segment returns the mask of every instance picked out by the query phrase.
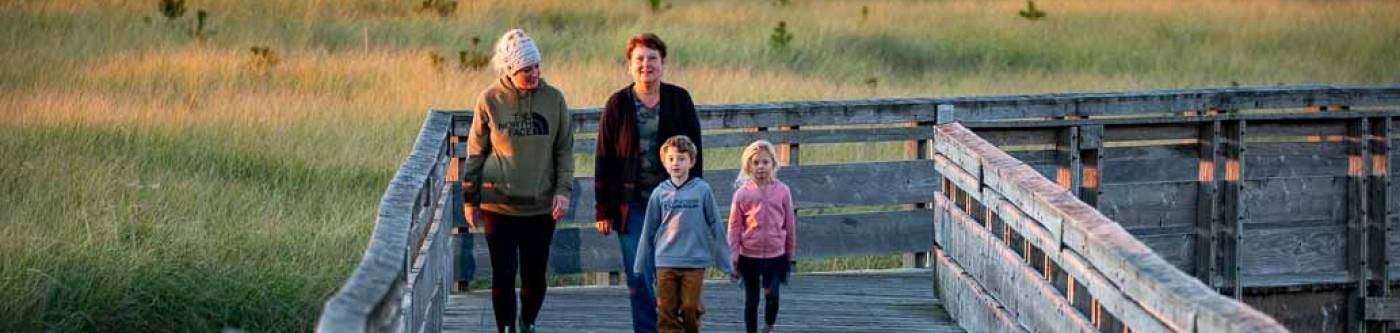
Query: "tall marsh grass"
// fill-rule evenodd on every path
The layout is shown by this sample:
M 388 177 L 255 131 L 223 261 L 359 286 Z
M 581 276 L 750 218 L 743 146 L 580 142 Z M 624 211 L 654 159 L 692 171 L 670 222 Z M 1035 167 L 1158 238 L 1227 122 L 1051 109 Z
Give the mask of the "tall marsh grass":
M 350 272 L 365 248 L 382 189 L 407 151 L 427 108 L 470 108 L 478 91 L 496 78 L 490 71 L 434 67 L 428 54 L 451 55 L 470 49 L 473 36 L 486 48 L 506 27 L 524 27 L 542 45 L 545 79 L 562 90 L 573 106 L 596 106 L 627 81 L 620 47 L 628 36 L 641 31 L 655 31 L 672 45 L 668 80 L 689 88 L 699 103 L 918 96 L 982 95 L 1293 83 L 1394 83 L 1400 80 L 1400 3 L 1389 1 L 1057 1 L 1036 3 L 1049 17 L 1032 22 L 1018 17 L 1024 1 L 945 0 L 795 1 L 783 6 L 739 0 L 673 2 L 670 9 L 653 11 L 642 1 L 462 1 L 451 16 L 415 11 L 416 1 L 351 0 L 345 1 L 188 1 L 184 19 L 161 18 L 156 0 L 0 1 L 0 254 L 0 331 L 211 331 L 230 326 L 256 331 L 307 331 L 324 301 Z M 850 145 L 803 146 L 808 162 L 897 159 L 902 152 L 897 144 L 871 149 Z M 767 43 L 779 20 L 794 37 L 784 49 L 772 49 Z M 195 9 L 210 13 L 203 38 L 187 33 Z M 268 47 L 278 55 L 276 63 L 256 59 L 250 47 Z M 733 168 L 733 157 L 707 159 L 713 168 Z M 866 261 L 865 266 L 888 266 L 890 262 Z

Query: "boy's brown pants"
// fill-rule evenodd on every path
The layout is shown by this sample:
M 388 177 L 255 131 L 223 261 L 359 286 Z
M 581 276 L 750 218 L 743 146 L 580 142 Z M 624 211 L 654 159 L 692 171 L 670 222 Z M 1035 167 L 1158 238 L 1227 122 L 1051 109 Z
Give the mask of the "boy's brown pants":
M 657 274 L 656 287 L 657 297 L 658 331 L 662 333 L 681 332 L 693 333 L 699 332 L 700 318 L 704 311 L 701 296 L 705 269 L 701 268 L 691 268 L 657 267 Z

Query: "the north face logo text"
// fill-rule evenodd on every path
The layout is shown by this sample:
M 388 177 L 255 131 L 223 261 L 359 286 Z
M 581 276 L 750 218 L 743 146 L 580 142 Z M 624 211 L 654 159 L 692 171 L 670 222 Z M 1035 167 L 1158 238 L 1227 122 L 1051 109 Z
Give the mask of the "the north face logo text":
M 538 136 L 549 135 L 549 128 L 548 123 L 542 115 L 532 112 L 514 114 L 510 120 L 497 125 L 511 136 Z

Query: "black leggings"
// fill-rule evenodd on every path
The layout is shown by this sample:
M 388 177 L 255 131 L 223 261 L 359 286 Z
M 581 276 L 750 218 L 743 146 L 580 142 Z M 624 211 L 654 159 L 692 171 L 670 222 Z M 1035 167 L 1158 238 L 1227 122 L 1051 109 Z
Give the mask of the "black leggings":
M 745 326 L 748 333 L 757 333 L 757 310 L 759 299 L 760 289 L 767 289 L 764 296 L 765 306 L 765 324 L 770 327 L 775 323 L 779 308 L 780 290 L 780 284 L 785 283 L 790 266 L 787 256 L 781 256 L 774 258 L 752 258 L 740 255 L 738 262 L 739 269 L 745 288 L 745 305 L 744 312 Z
M 481 211 L 481 219 L 484 223 L 486 240 L 489 248 L 492 271 L 492 302 L 498 329 L 503 331 L 506 326 L 514 327 L 516 318 L 515 279 L 518 266 L 521 283 L 520 294 L 520 312 L 521 322 L 529 325 L 534 323 L 541 307 L 547 290 L 547 286 L 545 277 L 555 222 L 549 215 L 525 216 L 511 216 Z

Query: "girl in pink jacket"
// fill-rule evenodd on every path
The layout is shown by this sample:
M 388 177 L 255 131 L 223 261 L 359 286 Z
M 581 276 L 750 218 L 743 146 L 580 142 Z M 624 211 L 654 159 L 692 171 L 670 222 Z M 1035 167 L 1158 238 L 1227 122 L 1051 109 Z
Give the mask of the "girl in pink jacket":
M 773 144 L 764 140 L 758 140 L 747 146 L 742 155 L 740 172 L 735 184 L 737 188 L 732 199 L 728 225 L 728 243 L 734 267 L 738 270 L 745 288 L 745 321 L 747 332 L 757 333 L 757 308 L 760 287 L 765 297 L 765 327 L 763 332 L 772 332 L 779 306 L 779 285 L 785 283 L 792 269 L 796 241 L 795 220 L 795 209 L 789 188 L 775 177 L 778 168 Z

